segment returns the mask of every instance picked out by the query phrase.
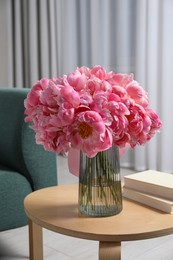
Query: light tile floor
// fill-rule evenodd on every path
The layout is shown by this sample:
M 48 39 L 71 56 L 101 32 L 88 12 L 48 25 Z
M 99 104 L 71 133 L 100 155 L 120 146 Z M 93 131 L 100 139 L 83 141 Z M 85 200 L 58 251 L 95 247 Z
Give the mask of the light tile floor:
M 98 259 L 98 242 L 74 238 L 58 234 L 45 229 L 43 230 L 44 246 L 44 254 L 45 260 L 94 260 Z M 169 235 L 164 237 L 146 240 L 127 242 L 122 242 L 122 260 L 173 260 L 173 235 Z M 2 232 L 0 232 L 0 260 L 24 260 L 29 259 L 28 240 L 28 230 L 27 226 L 15 229 Z M 78 178 L 68 173 L 67 158 L 58 155 L 58 174 L 59 184 L 74 183 L 78 183 Z M 121 174 L 123 176 L 133 172 L 131 170 L 121 169 Z

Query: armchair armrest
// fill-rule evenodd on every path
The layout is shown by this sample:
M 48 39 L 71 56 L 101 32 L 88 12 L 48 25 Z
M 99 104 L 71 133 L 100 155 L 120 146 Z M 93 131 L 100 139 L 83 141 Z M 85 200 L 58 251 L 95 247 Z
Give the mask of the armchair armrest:
M 32 185 L 34 191 L 35 190 L 49 186 L 52 186 L 57 185 L 57 170 L 56 159 L 56 155 L 52 152 L 45 151 L 43 147 L 40 145 L 36 144 L 35 139 L 35 134 L 33 130 L 29 128 L 29 124 L 24 122 L 22 128 L 22 149 L 23 157 L 27 171 L 30 175 L 32 181 Z

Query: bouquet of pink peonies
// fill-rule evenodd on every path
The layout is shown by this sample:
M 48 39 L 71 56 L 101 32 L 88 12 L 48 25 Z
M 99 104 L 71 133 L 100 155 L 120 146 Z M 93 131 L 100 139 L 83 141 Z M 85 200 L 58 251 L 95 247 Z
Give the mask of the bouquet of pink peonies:
M 36 132 L 36 140 L 37 144 L 42 144 L 46 150 L 55 151 L 57 154 L 61 152 L 68 152 L 71 147 L 78 149 L 86 153 L 88 157 L 93 157 L 99 152 L 104 151 L 115 145 L 119 147 L 123 147 L 128 144 L 132 147 L 144 144 L 152 138 L 156 132 L 159 132 L 162 124 L 157 115 L 153 110 L 148 107 L 149 103 L 147 94 L 137 81 L 134 80 L 132 74 L 118 74 L 112 71 L 107 73 L 103 67 L 99 66 L 95 66 L 91 68 L 85 67 L 76 68 L 76 71 L 63 76 L 51 79 L 44 78 L 38 81 L 32 88 L 25 100 L 25 106 L 26 122 L 32 122 L 31 128 Z

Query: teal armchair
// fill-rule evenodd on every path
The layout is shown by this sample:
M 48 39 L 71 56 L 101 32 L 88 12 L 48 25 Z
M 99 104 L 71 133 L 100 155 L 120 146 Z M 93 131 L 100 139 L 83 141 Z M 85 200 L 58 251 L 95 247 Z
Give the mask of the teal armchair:
M 23 203 L 25 196 L 34 191 L 45 187 L 57 185 L 57 174 L 56 155 L 53 153 L 45 151 L 42 146 L 35 143 L 35 134 L 33 130 L 29 128 L 29 124 L 24 122 L 24 100 L 26 97 L 29 89 L 6 88 L 0 88 L 0 231 L 19 227 L 27 224 L 27 218 L 24 211 Z

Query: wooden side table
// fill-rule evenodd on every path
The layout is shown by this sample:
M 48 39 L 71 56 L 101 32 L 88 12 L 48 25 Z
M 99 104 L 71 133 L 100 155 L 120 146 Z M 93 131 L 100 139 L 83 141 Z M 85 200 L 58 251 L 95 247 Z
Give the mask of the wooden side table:
M 126 200 L 123 201 L 123 209 L 120 214 L 110 217 L 96 218 L 79 215 L 77 206 L 78 200 L 78 185 L 72 184 L 41 189 L 32 193 L 25 198 L 24 204 L 26 213 L 29 219 L 29 231 L 30 253 L 30 260 L 43 260 L 43 252 L 42 229 L 43 227 L 49 230 L 66 235 L 79 238 L 99 241 L 99 260 L 110 260 L 121 259 L 121 241 L 127 241 L 147 239 L 172 234 L 173 232 L 173 216 L 134 202 Z

